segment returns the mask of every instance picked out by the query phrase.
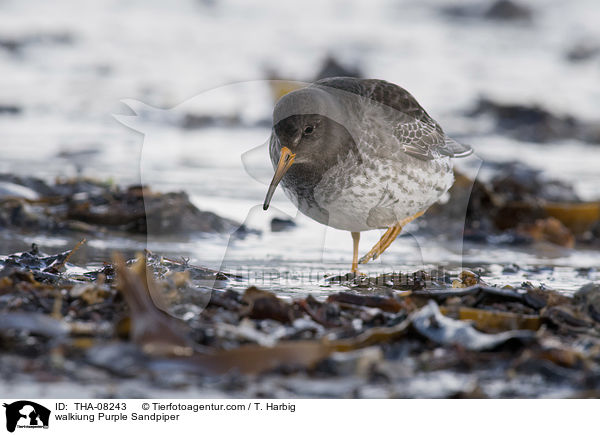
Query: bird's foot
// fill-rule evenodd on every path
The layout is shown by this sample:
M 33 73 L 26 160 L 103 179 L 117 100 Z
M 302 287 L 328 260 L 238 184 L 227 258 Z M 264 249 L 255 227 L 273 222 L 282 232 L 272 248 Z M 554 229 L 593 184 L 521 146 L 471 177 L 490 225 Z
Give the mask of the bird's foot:
M 349 275 L 353 275 L 354 277 L 365 276 L 366 276 L 366 274 L 359 271 L 357 267 L 352 267 L 351 271 L 350 271 Z
M 421 216 L 425 212 L 419 212 L 413 216 L 409 217 L 390 227 L 386 231 L 381 238 L 370 251 L 359 260 L 359 264 L 366 264 L 368 261 L 377 259 L 391 244 L 395 240 L 402 230 L 402 228 L 413 220 Z
M 400 233 L 403 228 L 399 225 L 394 225 L 387 230 L 381 238 L 370 251 L 359 260 L 359 264 L 366 264 L 368 261 L 377 259 L 391 244 Z

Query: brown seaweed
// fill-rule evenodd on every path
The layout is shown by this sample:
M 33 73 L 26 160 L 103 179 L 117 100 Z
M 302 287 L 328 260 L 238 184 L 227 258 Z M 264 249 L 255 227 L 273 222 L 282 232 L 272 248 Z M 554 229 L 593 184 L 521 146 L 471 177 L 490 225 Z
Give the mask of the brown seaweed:
M 51 256 L 34 251 L 5 257 L 0 265 L 0 359 L 5 367 L 34 364 L 37 370 L 80 380 L 91 367 L 107 379 L 126 377 L 157 386 L 212 381 L 224 392 L 234 390 L 242 395 L 259 385 L 268 390 L 276 383 L 288 392 L 313 397 L 464 397 L 543 396 L 550 387 L 565 392 L 561 395 L 596 395 L 600 388 L 600 336 L 597 317 L 599 293 L 596 285 L 585 286 L 572 298 L 553 291 L 528 285 L 502 288 L 486 285 L 485 271 L 440 275 L 435 288 L 396 289 L 406 284 L 392 282 L 389 275 L 364 280 L 357 286 L 348 281 L 349 291 L 331 294 L 328 299 L 303 297 L 290 301 L 277 297 L 276 293 L 250 287 L 244 292 L 214 289 L 208 299 L 189 282 L 215 274 L 181 260 L 169 259 L 147 252 L 129 261 L 115 256 L 115 265 L 103 265 L 96 273 L 59 280 L 59 275 L 69 275 L 70 264 L 65 262 L 64 273 L 53 266 L 66 259 L 69 251 Z M 455 384 L 467 372 L 470 381 Z M 430 279 L 431 275 L 420 272 L 413 275 Z M 537 373 L 544 383 L 539 383 L 530 374 Z M 117 280 L 107 278 L 116 271 Z

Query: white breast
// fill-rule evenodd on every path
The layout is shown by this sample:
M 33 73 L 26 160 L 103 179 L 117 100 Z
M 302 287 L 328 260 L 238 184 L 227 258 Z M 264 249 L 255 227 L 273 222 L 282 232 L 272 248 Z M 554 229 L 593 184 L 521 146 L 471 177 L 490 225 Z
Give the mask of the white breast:
M 366 155 L 362 155 L 362 164 L 354 157 L 341 161 L 326 173 L 314 192 L 316 202 L 329 213 L 327 225 L 336 228 L 351 231 L 362 231 L 388 227 L 419 212 L 424 211 L 441 197 L 451 186 L 453 182 L 452 164 L 450 158 L 442 157 L 429 161 L 422 161 L 404 154 L 402 159 L 373 159 Z

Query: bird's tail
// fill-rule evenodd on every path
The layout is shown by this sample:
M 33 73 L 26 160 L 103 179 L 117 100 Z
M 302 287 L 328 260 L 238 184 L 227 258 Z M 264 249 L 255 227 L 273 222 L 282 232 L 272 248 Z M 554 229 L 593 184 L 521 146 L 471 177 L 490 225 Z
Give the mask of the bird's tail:
M 448 148 L 452 151 L 453 155 L 452 157 L 456 158 L 460 158 L 468 156 L 473 153 L 473 149 L 470 145 L 462 144 L 447 136 L 445 136 L 445 143 Z

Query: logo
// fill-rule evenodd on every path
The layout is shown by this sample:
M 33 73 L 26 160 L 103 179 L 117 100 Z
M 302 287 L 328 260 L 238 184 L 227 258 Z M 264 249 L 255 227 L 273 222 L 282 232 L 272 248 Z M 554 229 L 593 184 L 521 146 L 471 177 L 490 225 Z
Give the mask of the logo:
M 194 176 L 185 182 L 185 190 L 195 195 L 207 195 L 207 186 L 215 186 L 215 168 L 227 174 L 227 191 L 221 199 L 233 196 L 247 205 L 235 210 L 238 227 L 230 227 L 230 223 L 217 224 L 215 231 L 229 233 L 230 238 L 213 239 L 210 250 L 198 250 L 197 239 L 193 234 L 194 225 L 186 224 L 188 217 L 169 221 L 182 223 L 164 225 L 166 216 L 148 189 L 143 190 L 146 215 L 147 249 L 156 253 L 164 252 L 166 242 L 176 242 L 179 250 L 193 254 L 197 261 L 215 268 L 220 273 L 206 275 L 201 281 L 193 280 L 202 299 L 194 305 L 201 310 L 209 304 L 212 289 L 222 287 L 223 272 L 248 286 L 276 288 L 301 285 L 322 285 L 324 276 L 346 275 L 352 265 L 353 244 L 348 233 L 328 229 L 356 225 L 372 228 L 385 237 L 386 246 L 396 238 L 398 229 L 386 234 L 380 229 L 389 228 L 388 223 L 405 221 L 405 210 L 397 205 L 395 187 L 383 186 L 377 195 L 365 194 L 360 217 L 353 216 L 354 211 L 347 215 L 343 204 L 356 203 L 355 192 L 362 192 L 358 179 L 365 175 L 340 184 L 333 172 L 328 172 L 332 187 L 324 189 L 316 206 L 307 205 L 316 200 L 311 188 L 307 190 L 309 198 L 301 201 L 312 219 L 304 219 L 296 206 L 299 198 L 282 201 L 281 188 L 275 194 L 275 199 L 268 211 L 264 210 L 266 195 L 273 183 L 277 162 L 271 160 L 272 124 L 283 117 L 316 115 L 327 118 L 341 128 L 335 132 L 357 145 L 366 134 L 357 124 L 351 111 L 333 110 L 329 103 L 312 106 L 287 107 L 273 120 L 273 108 L 281 95 L 291 90 L 306 87 L 309 83 L 270 80 L 233 83 L 206 91 L 172 108 L 161 109 L 130 99 L 122 101 L 131 111 L 127 114 L 113 116 L 124 125 L 144 135 L 140 165 L 142 185 L 152 186 L 152 190 L 168 191 L 174 187 L 167 171 L 179 171 L 179 162 L 185 162 L 185 171 L 195 167 Z M 461 169 L 465 175 L 452 192 L 441 198 L 448 206 L 439 204 L 427 212 L 432 220 L 430 226 L 444 228 L 444 248 L 457 258 L 452 260 L 458 270 L 462 261 L 463 237 L 471 189 L 481 162 L 473 160 L 473 165 Z M 375 231 L 366 233 L 362 243 L 373 247 L 371 256 L 364 256 L 370 263 L 361 271 L 372 277 L 392 272 L 397 264 L 410 257 L 410 268 L 425 270 L 432 264 L 424 255 L 438 245 L 436 238 L 427 238 L 421 234 L 411 234 L 410 226 L 405 232 L 403 254 L 391 252 L 374 260 L 378 255 L 374 245 L 379 238 Z M 252 237 L 243 243 L 244 234 L 252 234 L 252 228 L 264 228 L 266 221 L 300 219 L 304 229 L 289 237 L 270 235 L 278 243 L 266 243 L 261 254 L 269 261 L 244 262 L 244 251 L 255 242 Z M 164 146 L 171 136 L 157 127 L 157 120 L 199 131 L 174 149 Z M 374 103 L 369 116 L 381 119 L 409 119 L 410 115 L 394 113 L 395 109 L 387 105 Z M 364 100 L 356 94 L 336 89 L 335 96 L 344 107 L 362 107 Z M 449 172 L 435 182 L 445 184 L 435 195 L 441 194 L 453 176 Z M 261 98 L 269 88 L 277 96 L 270 103 Z M 223 109 L 215 112 L 214 101 L 227 102 Z M 185 156 L 204 156 L 196 161 Z
M 6 409 L 6 427 L 9 432 L 14 432 L 16 428 L 25 428 L 29 429 L 42 428 L 48 428 L 51 411 L 45 407 L 34 402 L 24 400 L 20 401 L 17 401 L 10 404 L 2 404 Z

